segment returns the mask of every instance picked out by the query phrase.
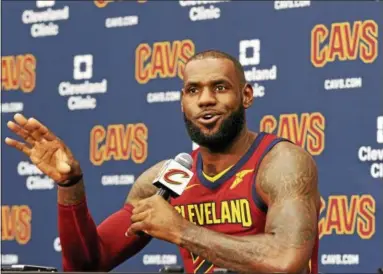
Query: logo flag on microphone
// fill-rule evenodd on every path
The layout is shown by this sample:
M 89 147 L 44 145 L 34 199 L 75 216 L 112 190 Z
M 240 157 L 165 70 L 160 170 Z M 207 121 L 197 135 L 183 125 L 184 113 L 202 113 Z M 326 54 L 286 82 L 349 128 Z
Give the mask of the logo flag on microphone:
M 153 183 L 156 187 L 161 188 L 161 187 L 165 188 L 170 192 L 172 196 L 177 196 L 181 195 L 184 190 L 191 180 L 193 176 L 193 172 L 176 161 L 174 160 L 168 160 L 164 165 L 161 171 Z
M 182 175 L 177 179 L 182 178 L 190 178 L 189 174 L 182 170 L 174 169 L 169 169 L 164 176 L 164 179 L 167 183 L 176 185 L 180 185 L 183 183 L 181 182 L 173 179 L 174 177 L 178 177 L 173 175 Z

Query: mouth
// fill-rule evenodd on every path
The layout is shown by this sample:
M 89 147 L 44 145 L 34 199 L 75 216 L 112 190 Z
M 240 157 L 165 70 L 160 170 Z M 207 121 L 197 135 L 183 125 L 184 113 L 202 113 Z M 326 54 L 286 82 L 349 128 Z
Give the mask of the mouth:
M 203 124 L 204 125 L 211 125 L 216 122 L 220 119 L 221 115 L 217 113 L 208 113 L 201 116 L 197 119 L 199 123 Z

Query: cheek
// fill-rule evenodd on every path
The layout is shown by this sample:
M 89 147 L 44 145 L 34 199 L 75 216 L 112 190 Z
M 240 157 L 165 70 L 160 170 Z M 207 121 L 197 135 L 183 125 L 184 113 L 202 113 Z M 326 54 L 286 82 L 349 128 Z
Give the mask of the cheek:
M 183 111 L 187 117 L 189 117 L 194 113 L 196 112 L 196 104 L 192 100 L 184 98 L 182 101 L 182 107 Z
M 233 95 L 229 95 L 227 96 L 222 96 L 224 97 L 219 99 L 220 103 L 226 111 L 230 112 L 238 109 L 239 105 L 243 104 L 242 99 L 237 97 Z
M 187 100 L 185 100 L 182 96 L 181 98 L 181 108 L 182 112 L 185 112 L 183 113 L 187 112 L 188 106 L 187 108 L 188 104 Z
M 193 113 L 193 109 L 190 104 L 183 103 L 182 106 L 182 111 L 187 118 L 188 118 L 192 117 Z

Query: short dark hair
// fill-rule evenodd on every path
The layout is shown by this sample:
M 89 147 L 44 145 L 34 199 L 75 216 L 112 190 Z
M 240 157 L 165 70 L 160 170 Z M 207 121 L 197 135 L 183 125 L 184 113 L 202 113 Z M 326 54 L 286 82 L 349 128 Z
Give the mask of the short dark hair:
M 241 88 L 246 84 L 246 80 L 244 71 L 242 66 L 238 60 L 234 57 L 229 54 L 226 53 L 218 50 L 205 50 L 207 51 L 202 51 L 197 53 L 189 59 L 186 63 L 187 64 L 192 61 L 195 60 L 201 60 L 207 58 L 217 58 L 217 59 L 221 58 L 230 60 L 234 65 L 236 72 L 240 82 Z

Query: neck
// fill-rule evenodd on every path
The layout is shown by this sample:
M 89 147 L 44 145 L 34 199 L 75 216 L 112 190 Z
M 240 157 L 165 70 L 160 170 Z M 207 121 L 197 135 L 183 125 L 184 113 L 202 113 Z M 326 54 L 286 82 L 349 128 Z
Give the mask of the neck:
M 203 169 L 204 173 L 210 176 L 213 176 L 233 165 L 244 155 L 251 145 L 256 137 L 256 133 L 250 131 L 245 127 L 240 133 L 233 141 L 231 145 L 224 151 L 220 152 L 211 152 L 208 148 L 200 146 L 200 151 L 203 162 Z

